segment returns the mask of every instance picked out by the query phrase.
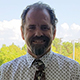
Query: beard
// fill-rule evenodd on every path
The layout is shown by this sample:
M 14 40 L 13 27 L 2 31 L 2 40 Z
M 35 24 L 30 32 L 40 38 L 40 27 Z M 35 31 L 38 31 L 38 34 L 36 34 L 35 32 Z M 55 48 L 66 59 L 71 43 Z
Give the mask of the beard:
M 30 45 L 29 46 L 33 54 L 38 55 L 36 56 L 40 56 L 43 55 L 49 46 L 50 46 L 52 42 L 49 37 L 48 37 L 44 35 L 44 36 L 37 37 L 39 36 L 32 37 L 29 39 L 29 43 Z M 43 44 L 37 44 L 39 43 L 35 44 L 33 42 L 37 40 L 40 40 L 44 42 Z

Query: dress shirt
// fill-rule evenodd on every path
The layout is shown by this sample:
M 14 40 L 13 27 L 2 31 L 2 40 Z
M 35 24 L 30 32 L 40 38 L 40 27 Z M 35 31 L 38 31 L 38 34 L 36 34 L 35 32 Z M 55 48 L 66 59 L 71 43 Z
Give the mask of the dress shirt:
M 46 69 L 45 67 L 45 76 L 46 80 L 80 80 L 80 67 L 79 63 L 71 59 L 59 54 L 54 53 L 54 52 L 51 51 L 49 52 L 39 59 L 42 60 L 45 65 Z M 11 61 L 6 63 L 2 65 L 1 64 L 0 71 L 0 80 L 34 80 L 34 76 L 37 69 L 33 64 L 32 66 L 32 64 L 35 59 L 36 58 L 32 57 L 28 52 L 27 54 Z

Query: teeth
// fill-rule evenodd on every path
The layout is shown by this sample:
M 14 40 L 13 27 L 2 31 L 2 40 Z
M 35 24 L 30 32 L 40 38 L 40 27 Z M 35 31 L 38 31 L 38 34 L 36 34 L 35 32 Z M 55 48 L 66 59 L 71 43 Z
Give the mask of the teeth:
M 43 40 L 34 40 L 34 43 L 42 43 L 46 41 Z
M 43 40 L 35 40 L 35 42 L 43 42 Z

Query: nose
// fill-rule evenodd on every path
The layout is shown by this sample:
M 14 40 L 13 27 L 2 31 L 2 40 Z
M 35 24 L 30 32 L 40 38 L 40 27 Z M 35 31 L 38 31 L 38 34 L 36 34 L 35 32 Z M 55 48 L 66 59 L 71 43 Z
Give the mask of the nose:
M 38 36 L 39 37 L 43 35 L 43 33 L 38 27 L 35 31 L 35 36 Z

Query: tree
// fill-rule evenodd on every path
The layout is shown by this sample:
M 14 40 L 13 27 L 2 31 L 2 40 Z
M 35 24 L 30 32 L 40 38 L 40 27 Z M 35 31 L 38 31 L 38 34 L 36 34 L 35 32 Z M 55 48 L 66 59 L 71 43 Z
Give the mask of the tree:
M 23 45 L 22 50 L 26 51 L 27 53 L 27 45 L 25 43 L 24 46 Z
M 60 45 L 61 42 L 59 38 L 55 38 L 52 42 L 52 45 L 57 49 L 55 51 L 60 53 L 60 49 L 61 43 Z
M 7 62 L 19 57 L 26 54 L 26 52 L 25 51 L 20 49 L 20 48 L 13 44 L 9 46 L 10 47 L 3 45 L 2 48 L 0 50 L 0 65 Z
M 51 50 L 56 53 L 60 53 L 58 52 L 57 52 L 55 47 L 54 47 L 52 43 L 51 48 Z
M 62 55 L 66 56 L 70 55 L 73 51 L 73 47 L 72 43 L 68 42 L 63 42 L 62 45 Z
M 76 48 L 75 49 L 75 60 L 80 63 L 80 47 Z M 68 56 L 68 57 L 72 59 L 73 59 L 73 53 Z

